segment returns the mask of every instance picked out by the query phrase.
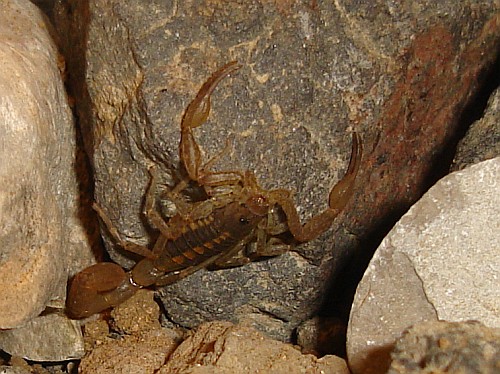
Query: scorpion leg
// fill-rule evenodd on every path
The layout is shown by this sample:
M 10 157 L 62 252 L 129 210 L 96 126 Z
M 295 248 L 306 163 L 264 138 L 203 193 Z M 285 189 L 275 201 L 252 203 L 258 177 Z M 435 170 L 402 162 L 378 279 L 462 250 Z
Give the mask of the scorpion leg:
M 146 193 L 145 200 L 144 213 L 152 227 L 160 231 L 162 235 L 169 239 L 173 239 L 181 234 L 186 225 L 186 222 L 192 222 L 206 217 L 211 214 L 217 203 L 210 200 L 201 201 L 196 203 L 189 203 L 185 201 L 180 197 L 180 192 L 189 184 L 182 180 L 173 190 L 165 191 L 164 194 L 175 206 L 176 213 L 170 219 L 167 224 L 160 213 L 155 208 L 155 198 L 157 190 L 157 176 L 156 167 L 150 168 L 151 181 L 150 185 Z
M 362 146 L 360 138 L 357 133 L 353 133 L 352 152 L 348 169 L 345 175 L 332 189 L 329 195 L 329 206 L 326 210 L 310 219 L 306 224 L 302 225 L 297 211 L 292 200 L 281 191 L 277 190 L 271 192 L 271 198 L 276 204 L 280 205 L 287 218 L 288 228 L 296 240 L 300 242 L 308 241 L 317 237 L 328 229 L 337 215 L 342 211 L 353 194 L 353 189 L 356 176 L 358 172 L 362 155 Z
M 237 267 L 242 266 L 251 262 L 251 259 L 244 253 L 246 248 L 246 243 L 244 242 L 237 245 L 229 251 L 221 256 L 207 269 L 211 270 L 229 268 Z
M 157 189 L 157 172 L 155 167 L 151 167 L 149 171 L 151 178 L 150 184 L 146 192 L 145 199 L 144 209 L 144 213 L 148 219 L 149 222 L 152 227 L 160 231 L 162 235 L 170 239 L 173 238 L 172 233 L 172 229 L 165 221 L 159 212 L 155 208 L 155 200 Z M 180 189 L 181 191 L 185 186 Z M 170 196 L 167 194 L 168 198 Z M 153 249 L 153 253 L 155 252 Z
M 152 252 L 148 248 L 129 241 L 124 240 L 121 236 L 116 228 L 113 224 L 108 216 L 98 204 L 94 202 L 92 206 L 95 211 L 97 212 L 101 219 L 104 223 L 108 231 L 117 244 L 127 251 L 133 253 L 137 254 L 141 256 L 149 258 L 153 257 Z
M 201 126 L 208 118 L 210 111 L 210 97 L 212 93 L 221 80 L 231 73 L 237 70 L 242 66 L 235 61 L 227 64 L 214 73 L 202 86 L 194 100 L 189 105 L 182 120 L 181 125 L 180 157 L 190 178 L 202 185 L 213 186 L 218 186 L 230 184 L 238 184 L 242 179 L 242 174 L 237 171 L 211 172 L 206 170 L 213 161 L 210 161 L 206 164 L 202 165 L 201 151 L 193 135 L 192 129 Z
M 248 256 L 251 261 L 253 261 L 263 257 L 272 257 L 280 255 L 290 250 L 290 245 L 286 244 L 280 239 L 273 236 L 269 237 L 269 233 L 264 230 L 260 229 L 257 233 L 257 241 L 251 245 L 248 251 Z

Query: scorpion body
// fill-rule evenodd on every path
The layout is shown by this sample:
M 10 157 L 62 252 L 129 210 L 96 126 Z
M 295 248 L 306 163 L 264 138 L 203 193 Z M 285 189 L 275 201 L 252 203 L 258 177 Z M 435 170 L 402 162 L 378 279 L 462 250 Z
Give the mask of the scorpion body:
M 99 312 L 112 306 L 118 305 L 132 296 L 138 289 L 154 285 L 166 285 L 171 284 L 195 271 L 199 268 L 208 266 L 223 257 L 232 256 L 234 250 L 239 249 L 238 244 L 254 230 L 267 213 L 267 208 L 264 198 L 258 197 L 248 200 L 244 205 L 234 202 L 229 204 L 225 207 L 216 209 L 211 215 L 184 226 L 183 232 L 176 239 L 166 241 L 164 236 L 157 241 L 153 252 L 161 253 L 157 256 L 149 256 L 140 261 L 130 272 L 126 273 L 119 267 L 112 263 L 98 263 L 82 271 L 75 276 L 69 293 L 67 306 L 69 315 L 75 318 L 83 318 Z M 109 224 L 108 219 L 99 207 L 94 206 L 104 219 L 105 223 Z
M 288 249 L 278 238 L 267 240 L 267 236 L 274 236 L 289 231 L 297 242 L 304 242 L 315 238 L 330 227 L 334 219 L 343 209 L 352 195 L 355 178 L 359 168 L 362 151 L 359 135 L 354 132 L 351 159 L 346 174 L 332 189 L 329 196 L 329 207 L 302 225 L 291 197 L 291 192 L 285 189 L 265 190 L 259 186 L 253 173 L 249 171 L 242 173 L 238 171 L 208 171 L 213 159 L 202 165 L 200 149 L 191 130 L 205 123 L 210 110 L 210 95 L 220 81 L 230 73 L 241 67 L 234 61 L 219 69 L 202 87 L 187 109 L 181 124 L 180 158 L 188 177 L 166 194 L 177 207 L 176 214 L 166 222 L 155 208 L 156 183 L 156 170 L 151 170 L 151 183 L 145 199 L 145 213 L 151 224 L 160 234 L 151 250 L 122 238 L 107 215 L 98 204 L 93 205 L 114 241 L 126 250 L 144 257 L 127 273 L 119 265 L 112 263 L 97 263 L 76 274 L 69 289 L 67 301 L 67 314 L 73 318 L 84 318 L 119 304 L 131 297 L 138 289 L 155 285 L 161 286 L 171 284 L 205 267 L 223 267 L 243 265 L 255 257 L 277 255 Z M 182 198 L 183 191 L 193 181 L 209 195 L 206 200 L 188 203 Z M 257 253 L 246 257 L 240 255 L 248 243 L 256 237 Z M 277 205 L 286 217 L 286 223 L 273 224 L 272 216 Z

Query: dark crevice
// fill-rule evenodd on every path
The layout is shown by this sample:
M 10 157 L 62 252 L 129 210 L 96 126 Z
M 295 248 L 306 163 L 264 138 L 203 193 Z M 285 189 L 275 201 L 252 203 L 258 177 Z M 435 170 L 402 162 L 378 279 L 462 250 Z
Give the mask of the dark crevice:
M 341 319 L 347 327 L 350 311 L 356 289 L 375 251 L 392 228 L 407 211 L 410 206 L 394 207 L 389 215 L 368 233 L 361 238 L 358 246 L 351 256 L 345 260 L 344 268 L 338 274 L 326 294 L 325 301 L 319 313 L 320 317 L 330 318 L 335 317 Z M 493 64 L 485 68 L 478 78 L 477 91 L 464 106 L 456 118 L 457 123 L 454 133 L 450 135 L 446 143 L 436 155 L 430 173 L 425 177 L 424 192 L 431 187 L 439 180 L 449 173 L 459 143 L 474 122 L 483 117 L 484 113 L 487 108 L 488 101 L 492 94 L 500 85 L 500 50 Z M 344 352 L 332 351 L 322 353 L 340 355 Z
M 495 59 L 491 66 L 485 67 L 478 77 L 478 87 L 477 91 L 469 100 L 465 105 L 457 117 L 457 125 L 454 129 L 454 133 L 449 136 L 447 143 L 435 157 L 435 164 L 427 178 L 428 184 L 426 190 L 434 185 L 440 179 L 449 173 L 454 158 L 456 154 L 459 142 L 463 139 L 474 122 L 482 118 L 487 108 L 488 101 L 493 93 L 500 85 L 500 49 Z

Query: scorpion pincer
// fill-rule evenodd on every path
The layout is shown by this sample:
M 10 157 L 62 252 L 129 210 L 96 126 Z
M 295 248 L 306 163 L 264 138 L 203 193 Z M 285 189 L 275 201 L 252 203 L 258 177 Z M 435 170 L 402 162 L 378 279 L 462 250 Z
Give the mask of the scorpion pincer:
M 155 168 L 151 169 L 151 182 L 145 197 L 145 213 L 152 227 L 160 232 L 152 250 L 122 238 L 103 209 L 95 203 L 94 207 L 114 241 L 126 250 L 144 257 L 127 273 L 118 264 L 105 262 L 93 265 L 76 274 L 71 283 L 67 299 L 67 314 L 73 318 L 84 318 L 124 302 L 141 288 L 155 285 L 160 286 L 171 284 L 203 268 L 219 268 L 242 265 L 257 257 L 278 255 L 289 248 L 273 236 L 289 231 L 297 242 L 305 242 L 317 237 L 328 229 L 337 215 L 343 210 L 353 193 L 355 179 L 359 169 L 362 153 L 362 147 L 359 135 L 353 132 L 352 150 L 349 166 L 343 178 L 330 191 L 328 208 L 302 224 L 288 189 L 264 190 L 258 184 L 252 171 L 209 171 L 214 158 L 203 165 L 200 149 L 194 138 L 193 129 L 203 124 L 208 117 L 210 110 L 210 97 L 220 80 L 241 67 L 237 62 L 231 62 L 218 70 L 204 83 L 194 100 L 188 106 L 181 123 L 180 159 L 186 175 L 173 189 L 165 193 L 176 206 L 176 212 L 167 222 L 155 208 L 157 178 Z M 193 184 L 205 191 L 207 200 L 192 202 L 182 196 L 186 187 Z M 273 214 L 276 207 L 280 208 L 286 218 L 286 222 L 276 223 Z M 250 256 L 244 256 L 246 244 L 256 241 L 255 252 Z

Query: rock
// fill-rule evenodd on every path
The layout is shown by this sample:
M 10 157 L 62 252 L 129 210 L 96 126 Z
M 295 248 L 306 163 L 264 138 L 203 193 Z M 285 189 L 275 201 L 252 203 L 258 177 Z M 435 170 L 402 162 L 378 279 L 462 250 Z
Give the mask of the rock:
M 51 314 L 38 317 L 32 320 L 24 326 L 16 329 L 2 331 L 0 335 L 0 347 L 5 351 L 14 356 L 18 356 L 33 361 L 63 361 L 81 358 L 84 354 L 84 348 L 82 335 L 79 322 L 70 320 L 66 316 L 55 314 Z
M 497 88 L 492 94 L 489 100 L 484 114 L 481 119 L 474 122 L 469 129 L 465 137 L 460 141 L 451 169 L 453 171 L 460 170 L 470 165 L 489 159 L 500 156 L 500 88 Z
M 117 307 L 111 312 L 112 324 L 113 329 L 123 334 L 137 334 L 145 330 L 161 328 L 159 320 L 160 316 L 160 309 L 158 304 L 153 299 L 153 292 L 149 290 L 139 290 L 134 296 Z
M 59 67 L 62 61 L 49 35 L 48 28 L 39 10 L 27 0 L 7 0 L 2 2 L 2 10 L 0 14 L 0 57 L 2 64 L 0 75 L 0 157 L 0 256 L 0 329 L 14 328 L 24 325 L 38 315 L 49 305 L 63 306 L 66 290 L 67 277 L 78 269 L 91 263 L 92 257 L 85 230 L 82 226 L 80 219 L 78 186 L 75 174 L 75 130 Z
M 312 355 L 305 355 L 292 345 L 269 339 L 252 328 L 233 325 L 227 322 L 214 322 L 201 325 L 193 334 L 184 341 L 180 345 L 170 357 L 168 361 L 157 373 L 174 373 L 293 373 L 349 373 L 345 361 L 335 356 L 325 356 L 319 359 Z
M 7 366 L 4 365 L 0 366 L 0 374 L 31 374 L 32 372 L 31 370 L 17 367 Z
M 50 17 L 52 14 L 52 10 L 54 6 L 54 4 L 56 0 L 31 0 L 31 2 L 38 6 L 46 15 Z
M 82 225 L 79 192 L 75 168 L 76 138 L 72 115 L 67 100 L 62 77 L 63 62 L 49 34 L 49 26 L 38 9 L 26 0 L 7 0 L 2 2 L 0 17 L 0 53 L 2 64 L 0 75 L 0 160 L 0 267 L 0 348 L 12 355 L 18 355 L 33 360 L 48 361 L 69 360 L 83 356 L 83 342 L 79 326 L 61 315 L 51 314 L 36 318 L 46 307 L 61 312 L 63 308 L 68 277 L 93 261 L 86 230 Z
M 225 80 L 213 95 L 211 121 L 195 132 L 208 160 L 232 134 L 234 146 L 216 166 L 222 170 L 253 170 L 265 188 L 282 187 L 296 190 L 295 201 L 303 219 L 325 208 L 327 192 L 344 171 L 349 153 L 352 129 L 361 133 L 366 148 L 354 199 L 327 234 L 280 257 L 235 269 L 198 273 L 162 290 L 160 297 L 172 322 L 191 328 L 204 321 L 219 319 L 249 322 L 272 336 L 289 341 L 295 328 L 322 307 L 327 289 L 339 292 L 331 283 L 345 264 L 346 257 L 367 250 L 360 244 L 384 222 L 405 210 L 429 187 L 427 179 L 449 136 L 458 128 L 458 113 L 478 88 L 482 71 L 493 63 L 500 35 L 495 5 L 488 3 L 446 1 L 395 7 L 381 0 L 364 4 L 357 2 L 264 2 L 255 1 L 222 3 L 190 2 L 156 2 L 145 5 L 134 1 L 93 0 L 85 3 L 58 2 L 54 13 L 64 44 L 84 140 L 95 170 L 96 197 L 123 237 L 144 245 L 152 245 L 155 234 L 142 215 L 144 191 L 149 182 L 148 167 L 159 164 L 163 181 L 170 186 L 179 175 L 178 162 L 179 125 L 186 106 L 209 75 L 229 60 L 237 60 L 245 66 L 237 75 Z M 114 261 L 131 268 L 134 257 L 122 251 L 106 236 L 107 247 Z
M 346 357 L 345 346 L 347 325 L 341 320 L 337 318 L 315 317 L 306 321 L 299 326 L 296 331 L 297 337 L 297 344 L 302 348 L 302 352 L 313 353 L 320 356 L 320 357 L 329 354 L 334 354 L 341 357 Z
M 30 374 L 37 371 L 35 370 L 40 368 L 40 365 L 37 365 L 37 367 L 31 367 L 25 360 L 21 358 L 16 356 L 12 356 L 8 362 L 9 366 L 5 365 L 0 365 L 0 374 Z M 43 369 L 38 372 L 43 373 Z
M 476 373 L 491 374 L 498 373 L 500 366 L 500 329 L 488 328 L 477 322 L 470 322 L 452 323 L 439 321 L 441 322 L 426 322 L 415 325 L 406 331 L 402 337 L 397 340 L 395 348 L 391 355 L 392 361 L 388 374 L 418 374 L 423 372 L 436 373 L 458 373 L 471 374 Z
M 168 329 L 152 329 L 144 331 L 140 334 L 123 336 L 121 339 L 114 339 L 108 338 L 99 345 L 98 345 L 86 356 L 82 360 L 79 367 L 79 373 L 106 374 L 122 373 L 133 374 L 140 374 L 157 373 L 159 368 L 164 364 L 167 358 L 172 352 L 178 344 L 178 337 L 176 333 Z
M 153 300 L 153 292 L 146 290 L 142 290 L 112 311 L 108 326 L 106 322 L 102 320 L 89 321 L 85 325 L 86 356 L 82 360 L 78 371 L 82 373 L 125 373 L 129 374 L 138 373 L 155 373 L 165 362 L 167 358 L 178 345 L 182 335 L 178 330 L 161 328 L 158 321 L 160 312 L 159 307 Z M 117 331 L 121 334 L 121 338 L 117 338 Z M 109 332 L 111 327 L 113 333 Z
M 268 372 L 277 373 L 295 372 L 320 373 L 348 373 L 347 365 L 343 359 L 333 356 L 325 356 L 319 359 L 312 355 L 304 355 L 294 346 L 267 338 L 252 328 L 234 325 L 228 322 L 214 322 L 204 324 L 195 330 L 179 345 L 180 334 L 174 330 L 157 327 L 123 336 L 120 339 L 98 336 L 99 343 L 91 344 L 91 350 L 82 360 L 78 371 L 82 373 L 170 373 L 235 373 L 239 372 L 252 373 Z
M 355 373 L 384 373 L 389 363 L 389 354 L 397 337 L 409 326 L 419 322 L 441 320 L 453 321 L 478 320 L 490 327 L 500 327 L 500 287 L 498 276 L 500 265 L 499 247 L 500 197 L 498 186 L 500 170 L 500 158 L 495 158 L 448 175 L 431 188 L 401 219 L 382 242 L 358 287 L 353 304 L 348 330 L 348 342 L 347 349 L 350 368 Z

